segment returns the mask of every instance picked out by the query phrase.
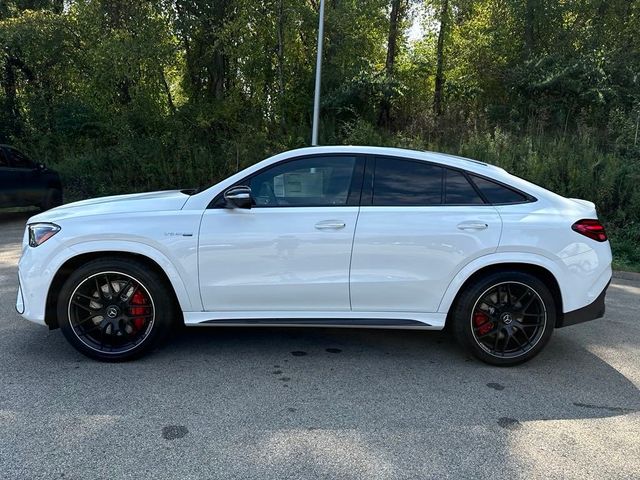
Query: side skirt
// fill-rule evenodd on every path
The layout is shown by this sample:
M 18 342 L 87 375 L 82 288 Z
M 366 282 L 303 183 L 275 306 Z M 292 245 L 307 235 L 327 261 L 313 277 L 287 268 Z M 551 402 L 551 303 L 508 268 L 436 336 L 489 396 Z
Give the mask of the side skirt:
M 283 312 L 184 312 L 185 325 L 218 326 L 258 326 L 281 327 L 316 327 L 349 328 L 416 329 L 441 330 L 444 326 L 446 314 L 435 313 L 431 314 L 412 312 Z

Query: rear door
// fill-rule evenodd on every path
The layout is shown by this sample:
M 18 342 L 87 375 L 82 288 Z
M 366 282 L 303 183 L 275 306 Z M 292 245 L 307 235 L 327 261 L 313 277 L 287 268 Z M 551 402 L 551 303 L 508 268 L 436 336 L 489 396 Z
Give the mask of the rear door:
M 476 258 L 496 251 L 501 234 L 502 222 L 495 208 L 485 203 L 476 189 L 469 181 L 465 172 L 418 160 L 390 157 L 370 157 L 367 162 L 361 207 L 355 234 L 350 276 L 351 303 L 354 311 L 393 311 L 436 312 L 446 289 L 455 274 L 465 265 Z

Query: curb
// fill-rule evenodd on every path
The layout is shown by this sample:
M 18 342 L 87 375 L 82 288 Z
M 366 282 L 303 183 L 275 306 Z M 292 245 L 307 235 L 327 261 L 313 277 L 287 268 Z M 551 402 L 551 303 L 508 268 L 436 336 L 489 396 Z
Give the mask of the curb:
M 619 271 L 613 271 L 613 278 L 628 280 L 636 281 L 640 281 L 640 273 L 633 272 Z

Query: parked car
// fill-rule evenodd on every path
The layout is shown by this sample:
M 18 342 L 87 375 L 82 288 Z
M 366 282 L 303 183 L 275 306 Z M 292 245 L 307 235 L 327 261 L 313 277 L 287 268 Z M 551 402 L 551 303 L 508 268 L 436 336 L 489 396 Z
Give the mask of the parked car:
M 156 346 L 176 323 L 201 325 L 365 327 L 440 330 L 449 325 L 460 342 L 482 361 L 497 365 L 513 365 L 532 358 L 547 344 L 554 329 L 603 316 L 604 298 L 611 276 L 611 250 L 592 202 L 565 198 L 485 163 L 442 154 L 388 148 L 339 146 L 307 148 L 278 154 L 201 191 L 169 191 L 109 197 L 77 202 L 34 216 L 28 221 L 19 268 L 18 311 L 27 319 L 60 330 L 77 350 L 95 359 L 111 361 L 135 358 Z
M 43 210 L 47 210 L 62 204 L 62 187 L 58 173 L 46 167 L 40 163 L 35 163 L 17 149 L 7 145 L 0 145 L 0 208 L 7 207 L 38 206 Z

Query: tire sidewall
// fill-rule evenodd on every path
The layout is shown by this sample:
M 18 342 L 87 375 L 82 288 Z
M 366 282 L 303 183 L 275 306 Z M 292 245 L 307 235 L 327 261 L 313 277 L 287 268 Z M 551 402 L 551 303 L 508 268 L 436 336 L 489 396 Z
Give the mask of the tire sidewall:
M 552 335 L 557 320 L 557 308 L 553 296 L 542 280 L 535 276 L 524 272 L 511 271 L 494 273 L 481 278 L 466 287 L 457 300 L 453 312 L 453 329 L 457 340 L 479 359 L 490 364 L 500 366 L 511 366 L 520 364 L 529 360 L 534 357 L 546 346 Z M 483 349 L 477 342 L 472 331 L 471 315 L 473 309 L 481 295 L 493 286 L 506 282 L 515 282 L 523 284 L 531 288 L 540 296 L 546 311 L 546 323 L 544 333 L 533 348 L 521 356 L 513 358 L 503 358 L 492 355 Z
M 162 277 L 145 265 L 134 260 L 114 258 L 112 259 L 102 259 L 91 261 L 74 271 L 65 282 L 58 296 L 57 309 L 58 324 L 66 339 L 79 351 L 89 357 L 104 361 L 124 361 L 136 358 L 148 352 L 161 343 L 166 337 L 175 318 L 175 308 L 168 286 Z M 118 272 L 132 277 L 141 283 L 151 296 L 155 309 L 154 322 L 148 335 L 141 343 L 130 350 L 125 352 L 114 354 L 98 351 L 83 343 L 71 326 L 68 310 L 70 299 L 76 288 L 86 279 L 102 272 Z

